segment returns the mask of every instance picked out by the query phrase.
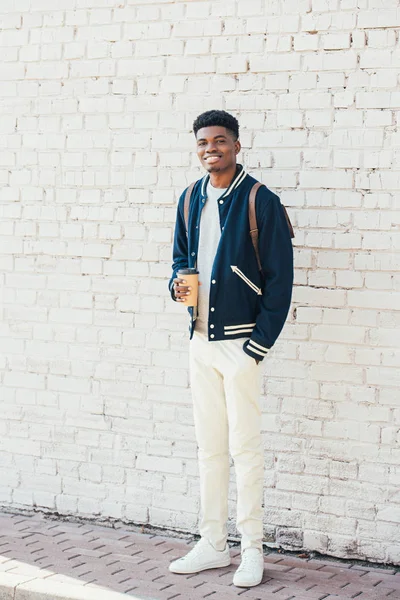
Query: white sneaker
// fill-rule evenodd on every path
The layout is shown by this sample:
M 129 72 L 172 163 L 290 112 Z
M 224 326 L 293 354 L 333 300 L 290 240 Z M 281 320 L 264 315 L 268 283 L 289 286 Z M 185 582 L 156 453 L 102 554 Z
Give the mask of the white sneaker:
M 215 550 L 208 540 L 202 537 L 188 554 L 181 558 L 172 562 L 169 567 L 171 573 L 185 574 L 196 573 L 208 569 L 230 566 L 231 561 L 228 544 L 226 545 L 225 550 L 221 551 Z
M 252 587 L 260 584 L 263 578 L 264 562 L 263 554 L 258 548 L 247 548 L 243 553 L 240 565 L 235 573 L 233 580 L 233 584 L 238 587 Z

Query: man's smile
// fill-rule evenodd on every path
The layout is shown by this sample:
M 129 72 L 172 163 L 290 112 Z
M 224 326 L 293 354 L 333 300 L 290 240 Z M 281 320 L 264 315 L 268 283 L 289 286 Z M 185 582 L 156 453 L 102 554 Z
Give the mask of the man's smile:
M 204 160 L 209 164 L 213 164 L 215 163 L 223 157 L 220 155 L 209 155 L 211 156 L 207 156 Z

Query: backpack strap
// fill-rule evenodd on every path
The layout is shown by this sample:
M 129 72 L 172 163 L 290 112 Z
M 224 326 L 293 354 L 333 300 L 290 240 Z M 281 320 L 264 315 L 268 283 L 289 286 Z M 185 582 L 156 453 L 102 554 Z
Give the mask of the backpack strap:
M 285 216 L 288 226 L 291 238 L 293 239 L 295 236 L 294 232 L 290 219 L 286 210 L 285 206 L 282 205 L 284 212 Z
M 259 252 L 258 243 L 258 229 L 256 216 L 255 201 L 257 193 L 259 189 L 263 184 L 256 182 L 251 189 L 249 196 L 249 200 L 248 209 L 249 214 L 250 234 L 255 252 L 258 266 L 260 272 L 262 269 Z M 289 217 L 285 207 L 282 204 L 282 206 L 292 240 L 295 237 L 292 225 Z
M 192 182 L 187 189 L 184 200 L 184 218 L 186 230 L 186 234 L 188 234 L 189 209 L 191 196 L 194 186 L 196 182 Z
M 251 189 L 249 196 L 248 211 L 249 216 L 250 234 L 253 246 L 255 251 L 258 267 L 261 272 L 262 269 L 259 252 L 258 243 L 258 229 L 256 216 L 255 203 L 256 195 L 258 190 L 262 184 L 258 181 Z

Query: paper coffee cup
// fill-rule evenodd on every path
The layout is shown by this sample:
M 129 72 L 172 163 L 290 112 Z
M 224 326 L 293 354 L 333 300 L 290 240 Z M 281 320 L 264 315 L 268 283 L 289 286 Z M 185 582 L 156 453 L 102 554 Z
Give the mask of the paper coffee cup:
M 198 273 L 197 269 L 193 268 L 187 268 L 178 270 L 177 275 L 178 278 L 185 280 L 187 286 L 192 288 L 189 295 L 184 298 L 183 303 L 188 307 L 196 307 L 198 302 Z

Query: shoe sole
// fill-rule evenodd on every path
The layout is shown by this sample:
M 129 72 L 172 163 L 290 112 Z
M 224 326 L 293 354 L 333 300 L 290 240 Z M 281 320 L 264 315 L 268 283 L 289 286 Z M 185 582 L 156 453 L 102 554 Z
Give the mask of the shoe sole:
M 235 587 L 246 588 L 254 587 L 261 584 L 263 577 L 263 575 L 260 580 L 256 582 L 252 583 L 248 583 L 236 582 L 233 580 L 233 584 Z
M 170 567 L 169 570 L 170 572 L 176 574 L 189 574 L 198 573 L 207 570 L 226 567 L 231 565 L 231 559 L 227 559 L 227 560 L 218 564 L 212 563 L 214 564 L 209 564 L 195 570 L 180 570 L 176 569 L 172 570 Z

